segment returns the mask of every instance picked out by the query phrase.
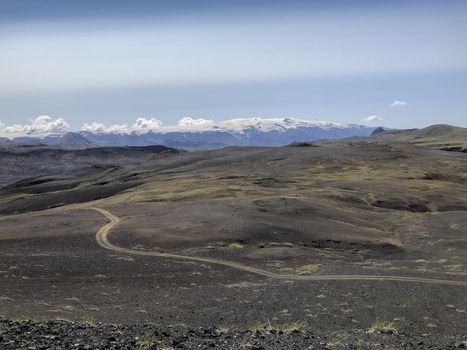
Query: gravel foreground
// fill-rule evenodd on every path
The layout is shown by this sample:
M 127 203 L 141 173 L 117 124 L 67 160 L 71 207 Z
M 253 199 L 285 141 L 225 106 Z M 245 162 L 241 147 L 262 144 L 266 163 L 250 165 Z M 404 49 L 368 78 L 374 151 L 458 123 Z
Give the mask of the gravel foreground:
M 333 349 L 446 349 L 467 348 L 467 337 L 450 337 L 439 335 L 412 335 L 401 332 L 393 333 L 369 332 L 365 330 L 339 331 L 324 334 L 306 330 L 291 333 L 272 329 L 254 332 L 250 330 L 230 330 L 223 328 L 218 329 L 213 327 L 193 329 L 182 326 L 165 327 L 152 324 L 119 325 L 96 323 L 77 323 L 65 321 L 51 321 L 45 322 L 0 320 L 0 349 L 158 349 L 162 350 L 179 349 Z

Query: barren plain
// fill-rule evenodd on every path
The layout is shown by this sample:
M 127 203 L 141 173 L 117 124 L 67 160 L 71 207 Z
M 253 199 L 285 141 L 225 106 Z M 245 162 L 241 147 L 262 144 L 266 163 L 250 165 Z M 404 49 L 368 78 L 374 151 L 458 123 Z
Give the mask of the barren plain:
M 24 165 L 31 161 L 27 156 L 17 164 L 10 159 L 8 177 L 0 192 L 0 314 L 8 320 L 32 319 L 39 323 L 54 319 L 87 324 L 92 330 L 98 323 L 151 325 L 170 329 L 166 336 L 156 334 L 147 347 L 160 348 L 166 343 L 173 348 L 209 347 L 210 342 L 173 342 L 173 328 L 194 329 L 210 327 L 218 348 L 313 348 L 411 348 L 446 348 L 463 345 L 467 335 L 467 154 L 424 148 L 401 142 L 373 143 L 357 142 L 329 143 L 319 147 L 243 148 L 231 147 L 218 150 L 194 152 L 166 152 L 138 158 L 119 159 L 114 167 L 111 155 L 104 161 L 94 154 L 84 163 L 75 162 L 73 168 L 59 168 L 40 175 Z M 4 321 L 0 329 L 5 347 L 13 348 L 15 322 Z M 69 155 L 65 154 L 47 161 L 50 167 Z M 141 337 L 153 328 L 141 328 L 136 331 Z M 39 327 L 28 321 L 23 327 Z

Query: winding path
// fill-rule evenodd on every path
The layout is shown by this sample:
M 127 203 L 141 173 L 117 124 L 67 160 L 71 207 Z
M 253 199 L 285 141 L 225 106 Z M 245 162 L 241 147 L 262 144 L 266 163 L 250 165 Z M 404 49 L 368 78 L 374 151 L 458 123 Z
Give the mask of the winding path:
M 109 234 L 113 227 L 120 222 L 119 218 L 105 209 L 99 208 L 90 208 L 99 212 L 109 219 L 110 221 L 99 229 L 96 235 L 96 241 L 102 247 L 109 250 L 129 254 L 142 255 L 195 261 L 199 262 L 226 266 L 232 268 L 275 279 L 290 280 L 317 281 L 363 280 L 364 281 L 392 281 L 448 285 L 463 286 L 467 286 L 467 281 L 462 281 L 416 277 L 411 277 L 384 275 L 309 275 L 305 276 L 301 275 L 279 274 L 258 268 L 226 260 L 208 258 L 187 256 L 168 253 L 163 253 L 148 251 L 141 251 L 120 247 L 113 244 L 108 240 Z

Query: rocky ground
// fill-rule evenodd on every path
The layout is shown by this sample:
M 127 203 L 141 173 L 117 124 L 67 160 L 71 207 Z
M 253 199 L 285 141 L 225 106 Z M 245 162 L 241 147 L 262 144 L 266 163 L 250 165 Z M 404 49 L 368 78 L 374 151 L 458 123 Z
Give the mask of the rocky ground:
M 274 329 L 264 325 L 259 325 L 255 328 L 244 330 L 211 327 L 192 329 L 183 326 L 163 327 L 152 324 L 122 325 L 107 324 L 75 323 L 64 321 L 54 321 L 44 322 L 4 320 L 0 322 L 0 349 L 159 349 L 271 349 L 444 349 L 467 348 L 466 337 L 431 337 L 427 335 L 414 335 L 386 330 L 357 330 L 342 332 L 317 333 L 309 329 L 302 329 L 300 325 L 290 325 L 282 329 Z
M 467 318 L 467 153 L 437 151 L 397 142 L 389 145 L 356 143 L 318 147 L 238 148 L 157 156 L 136 166 L 94 168 L 74 174 L 72 178 L 25 178 L 0 190 L 0 302 L 1 338 L 0 349 L 45 348 L 119 348 L 214 348 L 218 349 L 259 348 L 304 349 L 308 348 L 387 349 L 447 349 L 465 345 Z M 108 240 L 125 251 L 104 249 L 96 240 L 96 235 L 110 220 L 92 207 L 105 209 L 121 220 L 110 231 Z M 238 263 L 270 272 L 272 276 L 238 268 Z M 343 280 L 332 276 L 379 276 L 370 280 L 360 277 Z M 211 262 L 215 260 L 230 261 L 230 265 Z M 163 256 L 159 253 L 177 254 L 178 258 Z M 278 278 L 276 274 L 305 278 Z M 430 279 L 438 282 L 420 283 L 419 279 Z M 411 280 L 394 280 L 400 276 Z

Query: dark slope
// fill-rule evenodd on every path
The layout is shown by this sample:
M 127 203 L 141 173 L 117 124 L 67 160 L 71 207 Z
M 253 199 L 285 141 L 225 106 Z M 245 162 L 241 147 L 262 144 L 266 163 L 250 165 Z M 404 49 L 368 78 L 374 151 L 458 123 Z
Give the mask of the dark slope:
M 373 135 L 374 138 L 380 141 L 395 141 L 408 142 L 420 146 L 437 148 L 442 150 L 459 151 L 467 152 L 467 128 L 456 127 L 449 125 L 439 124 L 420 129 L 415 129 L 379 132 Z
M 74 149 L 93 147 L 97 146 L 78 133 L 69 132 L 65 134 L 59 138 L 46 138 L 42 141 L 46 144 L 53 145 L 57 145 L 63 148 Z
M 0 187 L 17 182 L 18 184 L 14 184 L 3 190 L 9 191 L 15 188 L 21 191 L 30 186 L 49 183 L 58 190 L 62 185 L 56 186 L 59 181 L 67 188 L 79 182 L 88 175 L 93 176 L 108 170 L 108 167 L 112 168 L 139 164 L 150 159 L 159 154 L 171 154 L 179 151 L 163 146 L 131 147 L 110 147 L 75 149 L 71 150 L 58 147 L 53 147 L 42 145 L 15 145 L 0 147 Z

